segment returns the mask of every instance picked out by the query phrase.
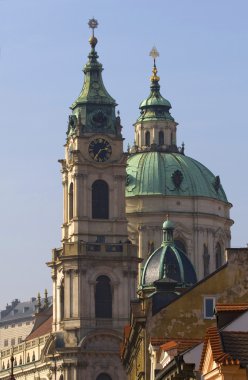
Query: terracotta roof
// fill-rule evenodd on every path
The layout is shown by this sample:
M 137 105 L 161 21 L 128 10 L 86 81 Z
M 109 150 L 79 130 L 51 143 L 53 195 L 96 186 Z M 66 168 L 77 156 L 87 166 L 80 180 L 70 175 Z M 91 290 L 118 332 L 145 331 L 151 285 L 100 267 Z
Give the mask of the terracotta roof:
M 215 310 L 218 312 L 231 311 L 244 311 L 248 310 L 248 303 L 236 304 L 218 304 L 218 302 L 215 306 Z
M 210 327 L 207 331 L 204 342 L 204 345 L 202 353 L 200 366 L 200 370 L 202 370 L 204 362 L 207 346 L 209 341 L 211 347 L 213 356 L 213 360 L 218 363 L 225 365 L 248 365 L 248 332 L 244 332 L 220 331 L 215 327 Z
M 36 338 L 50 333 L 51 331 L 52 333 L 52 326 L 53 316 L 50 316 L 47 320 L 37 327 L 37 329 L 33 330 L 30 334 L 26 339 L 27 340 L 25 341 L 34 339 Z
M 164 351 L 168 351 L 175 348 L 176 350 L 177 348 L 177 353 L 181 353 L 193 347 L 202 342 L 202 340 L 200 339 L 176 339 L 167 342 L 160 346 L 160 349 Z
M 219 334 L 221 334 L 222 342 L 225 353 L 229 353 L 229 360 L 239 361 L 241 365 L 247 365 L 248 363 L 248 332 L 240 332 L 234 331 L 236 332 L 228 331 L 223 331 Z
M 203 348 L 201 357 L 200 366 L 200 370 L 202 370 L 204 362 L 208 342 L 210 342 L 211 347 L 213 355 L 213 360 L 216 360 L 223 352 L 222 345 L 219 333 L 217 327 L 211 327 L 209 328 L 208 328 L 205 336 Z
M 166 339 L 164 338 L 151 337 L 150 341 L 151 345 L 155 346 L 159 346 L 159 347 L 163 344 L 165 343 Z
M 131 326 L 130 325 L 126 325 L 124 328 L 124 339 L 126 340 L 129 336 L 131 330 Z
M 175 341 L 170 341 L 166 343 L 165 343 L 162 345 L 160 347 L 161 350 L 166 351 L 170 350 L 177 347 L 177 342 Z

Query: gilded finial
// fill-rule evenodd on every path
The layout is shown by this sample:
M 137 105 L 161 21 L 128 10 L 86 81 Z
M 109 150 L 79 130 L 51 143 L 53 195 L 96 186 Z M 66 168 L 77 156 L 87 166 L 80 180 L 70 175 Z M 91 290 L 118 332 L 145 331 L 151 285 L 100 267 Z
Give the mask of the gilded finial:
M 152 69 L 153 75 L 151 77 L 151 81 L 155 81 L 157 82 L 161 79 L 159 78 L 161 77 L 157 76 L 156 59 L 159 55 L 159 53 L 155 46 L 154 46 L 150 52 L 150 54 L 149 54 L 153 59 L 154 63 L 153 64 L 153 71 Z
M 91 27 L 92 31 L 92 35 L 89 40 L 91 47 L 93 48 L 95 47 L 97 43 L 97 39 L 94 35 L 94 28 L 95 30 L 98 26 L 98 22 L 93 16 L 92 20 L 91 18 L 88 23 L 90 29 Z

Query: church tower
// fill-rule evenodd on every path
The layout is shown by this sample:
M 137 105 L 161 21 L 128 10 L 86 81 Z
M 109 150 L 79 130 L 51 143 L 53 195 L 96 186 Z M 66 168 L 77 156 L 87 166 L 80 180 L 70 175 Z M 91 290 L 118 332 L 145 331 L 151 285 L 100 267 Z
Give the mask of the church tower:
M 65 149 L 65 159 L 61 160 L 63 184 L 63 205 L 64 211 L 62 231 L 62 248 L 54 250 L 52 260 L 48 265 L 52 268 L 54 302 L 53 317 L 54 349 L 56 353 L 58 365 L 63 365 L 65 380 L 83 379 L 88 380 L 122 380 L 126 378 L 119 357 L 119 350 L 123 328 L 128 323 L 130 299 L 135 297 L 138 260 L 135 246 L 129 242 L 127 232 L 127 221 L 125 215 L 126 155 L 123 151 L 123 141 L 120 119 L 115 113 L 116 101 L 107 93 L 102 80 L 102 66 L 98 61 L 98 56 L 95 48 L 98 43 L 93 31 L 99 23 L 93 19 L 88 22 L 93 34 L 90 39 L 91 50 L 84 68 L 84 81 L 82 91 L 71 107 L 72 112 L 69 119 Z

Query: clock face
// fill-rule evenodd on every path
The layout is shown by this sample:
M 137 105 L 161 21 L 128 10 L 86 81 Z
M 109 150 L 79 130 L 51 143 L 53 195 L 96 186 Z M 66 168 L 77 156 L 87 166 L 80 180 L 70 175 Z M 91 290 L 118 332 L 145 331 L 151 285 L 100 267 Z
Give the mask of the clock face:
M 95 138 L 89 145 L 89 149 L 88 149 L 90 157 L 94 160 L 98 162 L 103 162 L 107 161 L 110 157 L 112 153 L 112 149 L 111 146 L 108 141 L 102 138 Z

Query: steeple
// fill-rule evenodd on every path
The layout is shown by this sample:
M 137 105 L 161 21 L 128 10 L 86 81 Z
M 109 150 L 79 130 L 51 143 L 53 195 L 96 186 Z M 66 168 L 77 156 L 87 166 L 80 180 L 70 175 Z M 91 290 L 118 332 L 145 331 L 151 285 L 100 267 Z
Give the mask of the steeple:
M 156 64 L 156 60 L 159 55 L 157 50 L 154 46 L 149 54 L 153 59 L 152 75 L 150 79 L 150 95 L 140 103 L 140 115 L 135 124 L 135 144 L 129 151 L 130 153 L 147 152 L 151 151 L 183 153 L 183 151 L 176 146 L 176 136 L 177 124 L 170 113 L 171 106 L 170 102 L 161 95 L 158 72 Z
M 149 97 L 142 101 L 139 108 L 141 109 L 141 115 L 138 120 L 142 121 L 147 120 L 174 120 L 170 113 L 171 106 L 170 102 L 163 97 L 160 93 L 160 86 L 159 82 L 160 78 L 157 74 L 158 71 L 156 65 L 156 59 L 159 55 L 158 51 L 157 51 L 156 47 L 153 47 L 149 55 L 153 58 L 153 64 L 152 75 L 150 79 L 151 82 L 150 87 L 150 92 Z
M 95 35 L 94 31 L 98 24 L 97 20 L 93 19 L 89 20 L 88 26 L 92 29 L 92 34 L 89 40 L 91 48 L 90 52 L 88 56 L 88 61 L 83 69 L 84 75 L 84 80 L 83 87 L 77 99 L 73 103 L 71 107 L 72 111 L 72 114 L 69 118 L 69 125 L 67 134 L 71 134 L 79 128 L 79 134 L 91 132 L 96 133 L 98 132 L 112 134 L 121 136 L 120 127 L 116 118 L 115 113 L 116 101 L 110 96 L 105 87 L 102 78 L 102 73 L 103 69 L 102 64 L 98 62 L 98 55 L 95 49 L 98 41 Z

